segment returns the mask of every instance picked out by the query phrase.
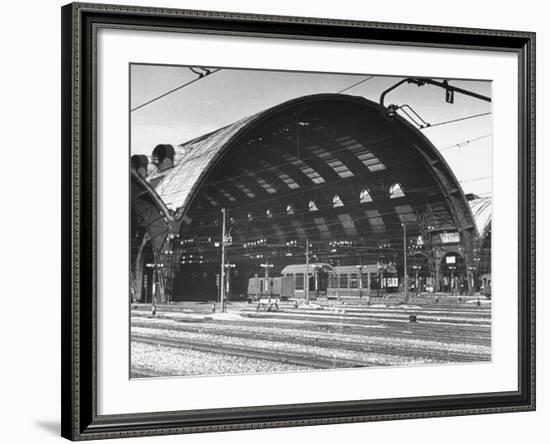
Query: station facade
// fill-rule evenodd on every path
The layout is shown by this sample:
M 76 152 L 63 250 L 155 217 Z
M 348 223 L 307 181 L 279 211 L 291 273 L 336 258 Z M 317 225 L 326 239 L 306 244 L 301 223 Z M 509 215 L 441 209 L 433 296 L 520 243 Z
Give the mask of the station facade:
M 153 293 L 161 301 L 198 300 L 217 300 L 219 294 L 222 233 L 224 229 L 223 210 L 225 217 L 227 287 L 231 298 L 246 296 L 249 279 L 266 274 L 277 276 L 289 265 L 326 264 L 333 267 L 356 266 L 393 267 L 402 279 L 406 256 L 408 281 L 428 291 L 478 291 L 481 274 L 490 273 L 490 219 L 481 227 L 476 224 L 476 206 L 483 199 L 465 195 L 455 176 L 437 149 L 418 129 L 380 105 L 361 97 L 338 94 L 319 94 L 294 99 L 178 146 L 157 145 L 150 156 L 133 156 L 131 160 L 131 239 L 132 294 L 135 301 L 149 302 Z

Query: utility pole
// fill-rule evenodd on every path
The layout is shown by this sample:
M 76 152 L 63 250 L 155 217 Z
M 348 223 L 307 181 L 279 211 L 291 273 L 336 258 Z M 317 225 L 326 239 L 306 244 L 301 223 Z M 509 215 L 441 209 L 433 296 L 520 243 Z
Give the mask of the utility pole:
M 225 313 L 225 256 L 226 234 L 226 210 L 224 207 L 222 210 L 222 231 L 221 254 L 221 261 L 220 284 L 220 297 L 221 311 Z
M 145 264 L 146 267 L 152 269 L 151 282 L 152 280 L 151 304 L 151 309 L 152 315 L 156 315 L 156 309 L 157 301 L 156 297 L 157 287 L 157 282 L 160 277 L 160 268 L 163 268 L 164 264 L 159 263 L 155 261 L 154 263 L 149 263 Z M 143 277 L 145 278 L 148 276 L 146 275 Z M 147 291 L 147 286 L 146 289 Z
M 421 268 L 421 266 L 417 265 L 413 265 L 413 269 L 415 270 L 415 281 L 416 293 L 417 297 L 419 296 L 420 292 L 419 275 L 419 272 Z
M 265 264 L 261 264 L 261 268 L 265 268 L 265 276 L 264 280 L 265 284 L 265 289 L 266 295 L 268 292 L 268 286 L 269 288 L 269 303 L 271 303 L 272 289 L 271 283 L 269 277 L 269 269 L 273 267 L 273 264 L 270 264 L 268 259 L 266 256 L 266 260 Z
M 404 268 L 404 302 L 408 304 L 408 286 L 407 265 L 407 253 L 406 232 L 406 225 L 402 223 L 403 231 L 403 246 Z
M 363 271 L 362 256 L 360 253 L 359 258 L 359 264 L 361 264 L 357 266 L 358 270 L 358 282 L 359 294 L 359 298 L 362 299 L 363 293 L 362 277 Z
M 304 278 L 304 282 L 305 298 L 306 302 L 309 303 L 309 241 L 307 237 L 306 238 L 306 254 L 305 252 L 306 258 L 306 270 Z
M 265 268 L 265 276 L 266 282 L 268 281 L 269 277 L 269 271 L 270 263 L 269 265 L 269 260 L 266 256 L 266 260 L 265 264 L 261 264 L 261 266 Z
M 358 275 L 359 281 L 358 279 L 359 294 L 359 298 L 362 299 L 362 292 L 363 288 L 362 283 L 362 274 L 363 266 L 362 264 L 357 266 L 358 271 Z M 361 259 L 360 262 L 362 262 Z
M 155 273 L 157 273 L 157 270 L 156 265 L 153 269 L 152 278 L 152 287 L 151 304 L 152 302 L 151 311 L 152 315 L 156 315 L 156 284 Z

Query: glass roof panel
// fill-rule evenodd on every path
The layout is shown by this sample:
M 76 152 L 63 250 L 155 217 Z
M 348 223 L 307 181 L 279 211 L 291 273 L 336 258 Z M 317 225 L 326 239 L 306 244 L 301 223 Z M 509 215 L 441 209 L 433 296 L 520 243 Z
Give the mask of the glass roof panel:
M 336 139 L 340 144 L 344 146 L 356 156 L 371 172 L 385 170 L 386 166 L 369 150 L 359 142 L 356 140 L 347 136 Z
M 220 188 L 218 188 L 219 192 L 227 199 L 231 202 L 236 202 L 237 200 L 234 196 L 229 193 L 224 189 Z
M 384 222 L 378 210 L 374 209 L 372 210 L 366 210 L 365 213 L 373 231 L 377 233 L 382 233 L 386 231 L 386 226 L 385 228 Z
M 317 211 L 318 209 L 318 207 L 316 205 L 314 201 L 310 201 L 308 205 L 308 210 L 311 211 Z
M 300 185 L 293 180 L 290 176 L 277 166 L 275 166 L 270 163 L 263 160 L 259 162 L 262 167 L 273 173 L 283 182 L 291 189 L 295 189 L 300 188 Z
M 312 145 L 307 148 L 311 152 L 326 163 L 342 178 L 352 177 L 353 173 L 338 159 L 331 153 L 323 148 L 316 145 Z
M 235 183 L 235 186 L 244 193 L 247 197 L 252 198 L 254 198 L 256 195 L 247 187 L 243 184 L 239 183 Z
M 400 184 L 398 182 L 390 187 L 390 199 L 402 197 L 406 196 Z
M 360 194 L 360 203 L 368 203 L 373 201 L 373 200 L 368 190 L 367 189 L 363 189 Z
M 400 206 L 396 206 L 395 209 L 402 223 L 407 223 L 414 222 L 418 221 L 415 213 L 413 209 L 410 205 L 402 205 Z
M 318 218 L 314 218 L 314 221 L 319 231 L 321 239 L 326 239 L 330 238 L 330 232 L 324 218 L 320 217 Z
M 344 229 L 346 236 L 355 238 L 358 234 L 354 223 L 352 217 L 348 214 L 339 214 L 338 217 Z
M 300 169 L 302 173 L 304 173 L 313 183 L 318 184 L 324 183 L 325 179 L 316 171 L 302 160 L 297 158 L 297 157 L 287 153 L 283 153 L 282 156 L 284 159 Z

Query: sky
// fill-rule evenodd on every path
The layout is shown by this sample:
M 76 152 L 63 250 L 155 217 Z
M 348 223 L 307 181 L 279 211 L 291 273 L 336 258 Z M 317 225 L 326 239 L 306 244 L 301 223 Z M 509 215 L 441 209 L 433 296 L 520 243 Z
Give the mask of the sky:
M 363 97 L 378 102 L 382 92 L 403 78 L 368 73 L 360 74 L 335 74 L 222 68 L 222 69 L 141 108 L 131 111 L 131 154 L 150 154 L 156 145 L 163 143 L 177 145 L 294 98 L 317 93 L 337 93 L 364 79 L 369 79 L 342 93 Z M 483 197 L 490 197 L 492 189 L 492 115 L 484 116 L 421 130 L 442 154 L 461 183 L 465 193 L 473 193 Z M 409 105 L 426 121 L 433 124 L 491 111 L 491 103 L 456 93 L 453 104 L 445 103 L 445 91 L 438 87 L 426 85 L 421 87 L 405 84 L 389 93 L 385 100 L 385 104 Z M 131 99 L 130 110 L 198 77 L 188 67 L 176 66 L 132 64 L 130 72 Z M 491 97 L 491 82 L 474 80 L 449 80 L 450 84 Z

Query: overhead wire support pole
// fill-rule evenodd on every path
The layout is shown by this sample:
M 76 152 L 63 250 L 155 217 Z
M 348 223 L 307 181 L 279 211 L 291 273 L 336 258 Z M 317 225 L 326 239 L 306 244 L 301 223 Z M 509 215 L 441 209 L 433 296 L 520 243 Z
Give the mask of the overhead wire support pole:
M 413 122 L 421 129 L 430 126 L 430 123 L 426 122 L 411 106 L 407 104 L 404 104 L 400 106 L 397 108 L 402 110 L 401 111 Z M 415 116 L 411 116 L 407 110 L 408 109 Z M 419 122 L 418 122 L 414 119 L 416 118 Z
M 224 207 L 222 210 L 222 231 L 221 254 L 221 261 L 220 284 L 220 297 L 221 311 L 225 313 L 225 256 L 226 234 L 226 210 Z
M 406 225 L 402 223 L 403 231 L 403 247 L 404 269 L 404 302 L 408 304 L 408 285 L 407 264 L 407 252 L 406 231 Z
M 266 254 L 266 259 L 265 264 L 261 264 L 260 266 L 264 268 L 265 268 L 264 277 L 264 282 L 265 292 L 267 296 L 268 294 L 269 300 L 269 304 L 271 304 L 271 300 L 273 292 L 272 283 L 269 276 L 269 268 L 273 268 L 274 265 L 269 263 L 269 259 Z M 269 288 L 269 293 L 268 290 L 268 286 Z
M 305 297 L 306 303 L 309 303 L 309 240 L 307 236 L 306 239 L 306 272 L 304 278 L 304 283 Z
M 450 85 L 448 83 L 446 80 L 441 82 L 437 81 L 427 78 L 416 78 L 410 77 L 401 80 L 384 91 L 382 93 L 380 97 L 380 105 L 385 106 L 384 104 L 385 98 L 387 94 L 403 84 L 408 83 L 416 84 L 418 86 L 422 86 L 427 84 L 439 87 L 444 89 L 448 92 L 454 93 L 455 92 L 475 98 L 483 101 L 490 102 L 492 101 L 490 97 L 480 94 L 461 88 Z

